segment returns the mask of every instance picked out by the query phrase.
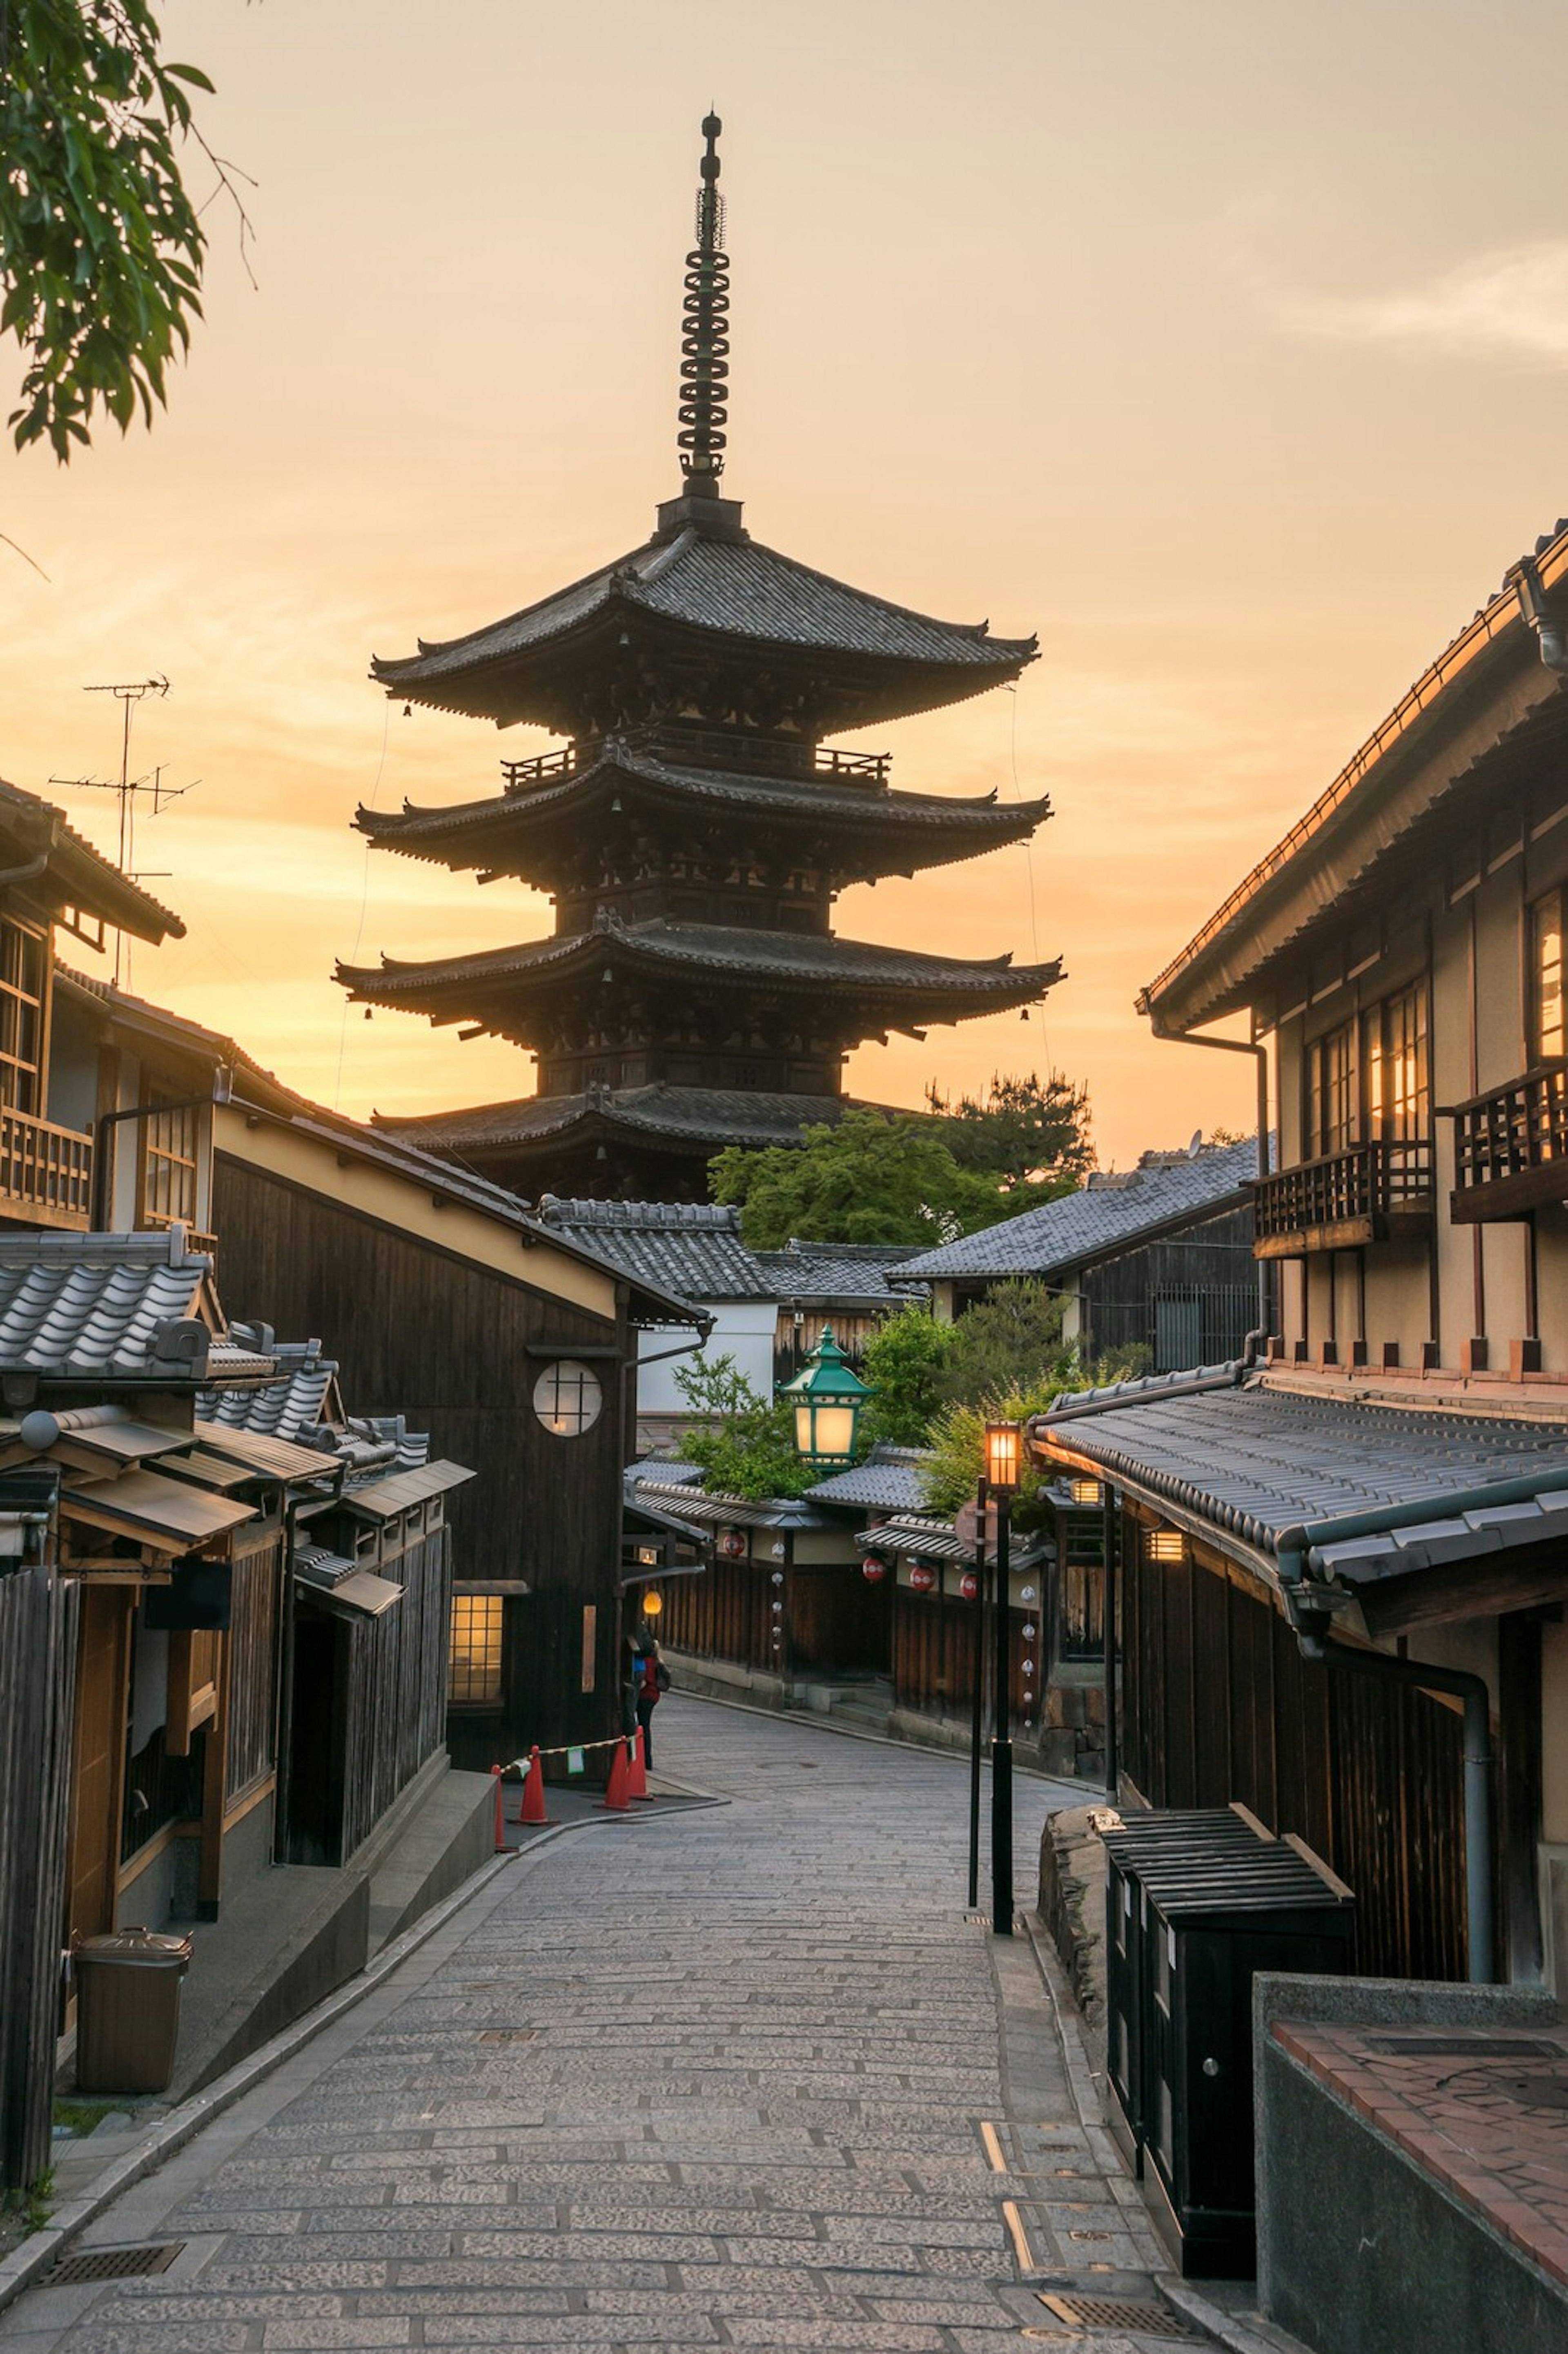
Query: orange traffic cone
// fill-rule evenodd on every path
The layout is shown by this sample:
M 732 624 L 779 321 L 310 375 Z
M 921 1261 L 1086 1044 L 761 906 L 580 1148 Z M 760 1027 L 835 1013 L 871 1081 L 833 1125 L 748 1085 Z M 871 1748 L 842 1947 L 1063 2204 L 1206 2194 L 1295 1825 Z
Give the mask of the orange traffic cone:
M 550 1820 L 546 1810 L 545 1788 L 539 1751 L 536 1744 L 530 1751 L 524 1780 L 522 1807 L 519 1819 L 523 1825 L 534 1827 L 547 1826 Z
M 646 1734 L 641 1724 L 632 1741 L 632 1751 L 629 1775 L 628 1796 L 632 1801 L 656 1802 L 648 1788 L 645 1757 Z
M 628 1790 L 629 1778 L 628 1744 L 624 1739 L 617 1742 L 613 1750 L 609 1776 L 604 1797 L 598 1804 L 602 1810 L 630 1811 Z

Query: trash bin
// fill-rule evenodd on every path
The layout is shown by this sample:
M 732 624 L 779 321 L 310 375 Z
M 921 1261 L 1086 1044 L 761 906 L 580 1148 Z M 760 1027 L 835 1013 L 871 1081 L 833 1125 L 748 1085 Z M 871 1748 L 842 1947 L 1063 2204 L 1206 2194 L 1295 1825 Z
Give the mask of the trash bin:
M 83 2093 L 156 2093 L 165 2090 L 173 2077 L 178 2030 L 181 1984 L 192 1956 L 192 1939 L 134 1927 L 79 1940 L 72 1949 L 78 1993 L 77 2086 Z

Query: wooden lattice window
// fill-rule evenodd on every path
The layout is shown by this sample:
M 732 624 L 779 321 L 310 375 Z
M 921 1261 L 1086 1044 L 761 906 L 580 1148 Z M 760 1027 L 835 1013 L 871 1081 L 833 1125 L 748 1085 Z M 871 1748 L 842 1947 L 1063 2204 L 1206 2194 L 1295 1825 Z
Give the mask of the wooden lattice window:
M 1346 1023 L 1311 1043 L 1307 1051 L 1308 1101 L 1307 1111 L 1308 1159 L 1343 1151 L 1355 1140 L 1356 1108 L 1355 1025 Z
M 1563 953 L 1563 892 L 1558 888 L 1534 902 L 1529 910 L 1530 1063 L 1533 1066 L 1563 1055 L 1565 1042 Z
M 0 920 L 0 1106 L 37 1117 L 41 1104 L 40 1072 L 44 1055 L 45 1001 L 48 970 L 48 943 L 42 930 L 8 917 Z
M 200 1110 L 190 1106 L 155 1108 L 144 1123 L 142 1224 L 164 1227 L 178 1220 L 193 1225 L 196 1220 Z
M 494 1706 L 502 1701 L 503 1596 L 459 1594 L 452 1598 L 448 1694 L 451 1706 Z
M 1426 989 L 1419 982 L 1382 1002 L 1363 1017 L 1363 1060 L 1366 1077 L 1368 1133 L 1372 1139 L 1389 1142 L 1414 1142 L 1425 1138 L 1430 1126 Z

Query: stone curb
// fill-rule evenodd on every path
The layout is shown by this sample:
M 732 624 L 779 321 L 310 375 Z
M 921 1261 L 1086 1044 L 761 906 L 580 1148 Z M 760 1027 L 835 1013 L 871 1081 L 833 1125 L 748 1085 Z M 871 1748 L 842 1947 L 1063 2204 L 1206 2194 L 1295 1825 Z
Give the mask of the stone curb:
M 140 2143 L 111 2162 L 89 2188 L 58 2210 L 48 2224 L 27 2237 L 0 2264 L 0 2312 L 59 2261 L 68 2245 L 122 2193 L 139 2182 L 320 2032 L 364 1999 L 508 1866 L 522 1861 L 564 1837 L 599 1827 L 590 1821 L 550 1827 L 524 1846 L 493 1857 L 457 1890 L 382 1950 L 366 1967 L 157 2124 Z

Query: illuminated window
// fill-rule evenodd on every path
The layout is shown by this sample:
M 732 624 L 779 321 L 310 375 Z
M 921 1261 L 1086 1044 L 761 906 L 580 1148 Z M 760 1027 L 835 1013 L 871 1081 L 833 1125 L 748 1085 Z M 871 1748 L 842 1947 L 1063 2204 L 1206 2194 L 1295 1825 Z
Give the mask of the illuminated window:
M 159 1108 L 144 1122 L 142 1224 L 164 1227 L 177 1220 L 194 1224 L 196 1213 L 199 1110 L 187 1105 L 180 1108 Z
M 0 1105 L 35 1116 L 40 1111 L 39 1071 L 43 1051 L 43 1005 L 47 969 L 45 938 L 41 932 L 8 918 L 0 922 Z
M 1430 1121 L 1426 993 L 1425 986 L 1418 983 L 1385 1000 L 1364 1014 L 1362 1037 L 1367 1093 L 1368 1135 L 1372 1140 L 1387 1142 L 1414 1142 L 1425 1138 Z
M 1355 1027 L 1348 1022 L 1311 1043 L 1307 1051 L 1308 1094 L 1307 1115 L 1308 1159 L 1343 1151 L 1354 1140 L 1355 1083 Z
M 1142 1533 L 1144 1561 L 1151 1564 L 1176 1564 L 1185 1561 L 1187 1554 L 1187 1540 L 1181 1531 L 1171 1528 L 1145 1528 Z
M 1075 1478 L 1068 1482 L 1071 1500 L 1074 1505 L 1081 1507 L 1097 1507 L 1103 1502 L 1103 1492 L 1099 1481 L 1091 1479 Z
M 1564 1055 L 1565 1038 L 1563 938 L 1563 893 L 1557 889 L 1534 903 L 1529 910 L 1529 938 L 1531 1016 L 1530 1060 L 1532 1066 Z
M 603 1406 L 603 1393 L 598 1377 L 588 1364 L 566 1358 L 550 1363 L 539 1375 L 533 1393 L 534 1412 L 545 1427 L 558 1437 L 575 1437 L 586 1433 L 598 1420 Z
M 453 1706 L 496 1705 L 502 1698 L 502 1639 L 503 1602 L 501 1596 L 455 1594 L 452 1601 L 448 1697 Z

